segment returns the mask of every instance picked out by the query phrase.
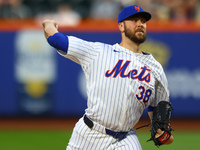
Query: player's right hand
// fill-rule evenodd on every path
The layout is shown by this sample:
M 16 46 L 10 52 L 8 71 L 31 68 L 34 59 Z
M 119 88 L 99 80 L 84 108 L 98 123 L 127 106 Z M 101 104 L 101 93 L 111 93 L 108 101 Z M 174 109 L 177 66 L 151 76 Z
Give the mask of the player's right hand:
M 52 25 L 57 28 L 58 28 L 58 26 L 56 20 L 45 19 L 42 23 L 43 27 L 44 28 L 48 26 L 48 25 Z
M 48 37 L 53 35 L 58 32 L 58 26 L 56 21 L 55 20 L 51 20 L 47 19 L 43 21 L 42 24 L 44 31 L 46 39 L 48 39 Z

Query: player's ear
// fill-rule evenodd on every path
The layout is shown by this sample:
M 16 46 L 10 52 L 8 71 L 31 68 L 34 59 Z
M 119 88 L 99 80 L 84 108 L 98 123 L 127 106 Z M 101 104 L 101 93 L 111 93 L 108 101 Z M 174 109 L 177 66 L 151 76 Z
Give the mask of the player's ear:
M 124 32 L 124 23 L 122 22 L 121 21 L 118 25 L 120 31 L 123 32 Z

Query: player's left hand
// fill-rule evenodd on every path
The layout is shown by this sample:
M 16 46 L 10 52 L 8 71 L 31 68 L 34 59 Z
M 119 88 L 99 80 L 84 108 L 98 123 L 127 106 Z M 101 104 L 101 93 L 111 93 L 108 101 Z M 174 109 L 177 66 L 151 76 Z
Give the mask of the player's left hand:
M 172 134 L 169 139 L 163 144 L 163 145 L 167 144 L 165 145 L 170 144 L 174 141 L 174 136 Z M 155 138 L 157 138 L 163 134 L 165 132 L 160 129 L 158 129 L 155 135 Z
M 172 108 L 171 103 L 170 103 L 166 101 L 160 101 L 157 106 L 154 108 L 152 117 L 151 126 L 151 138 L 147 141 L 151 141 L 152 140 L 156 146 L 160 146 L 164 144 L 171 144 L 173 142 L 174 138 L 171 132 L 173 129 L 171 127 L 170 122 L 171 110 Z

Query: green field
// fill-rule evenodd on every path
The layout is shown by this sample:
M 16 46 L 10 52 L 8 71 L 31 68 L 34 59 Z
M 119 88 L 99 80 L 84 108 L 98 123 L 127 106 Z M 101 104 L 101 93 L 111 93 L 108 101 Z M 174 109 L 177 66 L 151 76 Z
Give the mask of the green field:
M 71 135 L 71 131 L 0 131 L 0 150 L 65 150 L 69 139 Z M 138 132 L 140 142 L 141 142 L 143 149 L 144 150 L 198 150 L 200 146 L 200 132 L 173 132 L 173 133 L 175 137 L 175 142 L 170 145 L 160 146 L 162 147 L 158 148 L 154 146 L 153 142 L 146 142 L 146 140 L 150 138 L 150 132 L 140 132 L 142 131 Z

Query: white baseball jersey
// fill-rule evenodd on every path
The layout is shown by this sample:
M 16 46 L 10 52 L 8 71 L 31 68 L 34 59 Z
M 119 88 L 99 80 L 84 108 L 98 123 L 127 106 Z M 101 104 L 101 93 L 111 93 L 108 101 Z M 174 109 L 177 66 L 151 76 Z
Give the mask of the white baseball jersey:
M 85 111 L 87 116 L 99 124 L 109 129 L 116 131 L 128 131 L 133 128 L 140 118 L 144 109 L 150 105 L 155 107 L 159 101 L 169 101 L 169 93 L 167 80 L 162 67 L 153 57 L 151 54 L 144 53 L 144 54 L 135 53 L 123 47 L 118 44 L 112 45 L 96 42 L 88 42 L 72 36 L 69 36 L 69 46 L 67 55 L 61 54 L 62 55 L 81 65 L 86 77 L 88 101 L 87 102 L 88 107 Z M 73 141 L 73 135 L 71 140 Z

